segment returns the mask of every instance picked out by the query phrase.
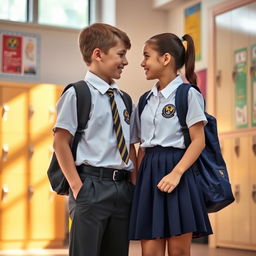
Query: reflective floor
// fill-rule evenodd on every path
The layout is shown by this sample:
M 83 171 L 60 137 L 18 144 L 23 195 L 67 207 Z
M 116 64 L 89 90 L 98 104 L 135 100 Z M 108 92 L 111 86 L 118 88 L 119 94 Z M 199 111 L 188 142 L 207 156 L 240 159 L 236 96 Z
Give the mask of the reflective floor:
M 256 251 L 239 250 L 235 249 L 218 248 L 214 249 L 210 248 L 209 249 L 207 245 L 197 244 L 192 244 L 191 255 L 192 256 L 256 256 Z M 0 256 L 15 256 L 19 255 L 28 256 L 39 256 L 43 255 L 52 256 L 65 256 L 69 255 L 67 249 L 60 249 L 58 250 L 37 250 L 15 251 L 0 251 Z M 130 251 L 129 256 L 141 256 L 141 253 L 140 246 L 139 242 L 131 242 L 130 247 Z

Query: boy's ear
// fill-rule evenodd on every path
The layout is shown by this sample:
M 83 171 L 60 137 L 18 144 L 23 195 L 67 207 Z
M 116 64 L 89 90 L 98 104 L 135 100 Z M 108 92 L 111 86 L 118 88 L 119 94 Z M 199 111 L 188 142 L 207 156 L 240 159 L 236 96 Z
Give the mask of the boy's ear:
M 99 48 L 95 48 L 92 53 L 92 59 L 93 59 L 97 61 L 101 61 L 102 57 L 102 52 Z

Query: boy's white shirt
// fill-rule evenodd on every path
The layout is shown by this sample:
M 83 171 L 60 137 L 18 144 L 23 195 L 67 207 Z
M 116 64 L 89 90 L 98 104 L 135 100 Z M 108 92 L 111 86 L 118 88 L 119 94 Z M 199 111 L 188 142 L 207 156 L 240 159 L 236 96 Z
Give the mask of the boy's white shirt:
M 85 80 L 89 87 L 91 94 L 91 108 L 88 122 L 86 126 L 85 132 L 81 140 L 78 145 L 76 159 L 76 166 L 83 164 L 99 167 L 115 168 L 119 169 L 132 170 L 134 165 L 130 159 L 127 165 L 122 161 L 116 143 L 116 136 L 113 127 L 113 119 L 108 95 L 106 93 L 110 86 L 109 84 L 94 74 L 88 71 L 85 77 Z M 74 136 L 77 125 L 77 116 L 76 97 L 74 88 L 72 87 L 64 93 L 57 103 L 57 120 L 54 129 L 61 128 L 69 131 Z M 121 96 L 121 92 L 115 82 L 113 82 L 110 87 L 114 88 L 115 98 L 125 139 L 126 145 L 129 151 L 130 144 L 132 144 L 134 140 L 130 135 L 134 128 L 135 121 L 134 120 L 134 115 L 132 112 L 130 119 L 130 126 L 124 119 L 124 111 L 126 108 Z

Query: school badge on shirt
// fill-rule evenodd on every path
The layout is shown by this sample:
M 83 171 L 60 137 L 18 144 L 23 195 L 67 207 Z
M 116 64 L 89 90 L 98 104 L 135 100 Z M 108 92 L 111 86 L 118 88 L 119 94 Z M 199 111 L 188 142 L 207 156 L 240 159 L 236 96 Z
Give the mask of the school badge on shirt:
M 162 116 L 166 118 L 170 118 L 174 116 L 176 110 L 174 105 L 172 104 L 169 104 L 165 105 L 162 111 Z
M 129 112 L 125 109 L 123 112 L 124 119 L 127 124 L 129 125 L 130 123 L 130 117 Z

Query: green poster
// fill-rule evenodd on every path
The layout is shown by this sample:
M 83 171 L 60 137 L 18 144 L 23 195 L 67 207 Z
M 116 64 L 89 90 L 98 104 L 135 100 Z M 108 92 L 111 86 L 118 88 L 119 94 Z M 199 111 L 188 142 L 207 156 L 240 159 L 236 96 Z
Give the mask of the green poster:
M 251 77 L 252 95 L 252 126 L 255 127 L 256 127 L 256 44 L 251 46 L 251 60 L 252 66 L 251 73 Z
M 235 58 L 235 74 L 234 78 L 235 82 L 235 122 L 236 128 L 244 128 L 248 127 L 248 123 L 247 104 L 247 48 L 243 48 L 239 49 L 234 52 Z

